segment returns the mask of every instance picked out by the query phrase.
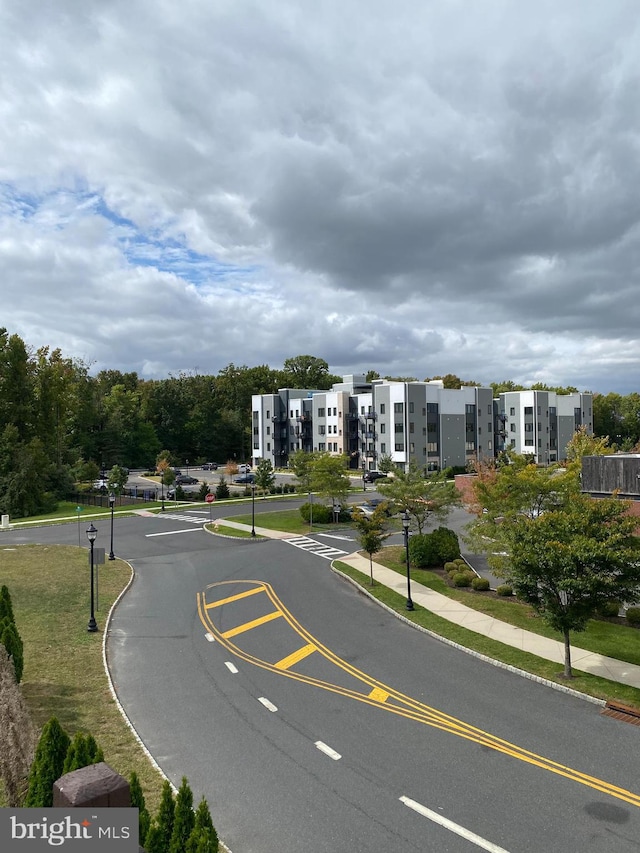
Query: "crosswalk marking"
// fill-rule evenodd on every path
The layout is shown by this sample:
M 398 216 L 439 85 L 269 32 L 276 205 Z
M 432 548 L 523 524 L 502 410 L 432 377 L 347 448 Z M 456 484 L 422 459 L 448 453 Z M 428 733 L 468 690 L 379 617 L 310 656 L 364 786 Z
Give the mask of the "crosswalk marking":
M 329 560 L 341 555 L 345 555 L 347 551 L 325 545 L 305 536 L 298 536 L 285 539 L 287 543 Z
M 203 524 L 209 519 L 186 514 L 168 513 L 157 513 L 155 517 L 173 520 L 184 521 L 197 524 Z

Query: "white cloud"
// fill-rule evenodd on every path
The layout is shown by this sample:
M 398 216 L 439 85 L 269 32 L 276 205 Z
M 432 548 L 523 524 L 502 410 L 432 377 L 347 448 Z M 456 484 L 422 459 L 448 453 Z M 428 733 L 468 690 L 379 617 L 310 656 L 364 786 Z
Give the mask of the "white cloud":
M 383 375 L 429 376 L 452 372 L 466 379 L 536 381 L 627 393 L 637 388 L 640 313 L 636 296 L 640 242 L 638 61 L 639 25 L 629 3 L 505 4 L 499 0 L 337 4 L 303 7 L 289 0 L 206 4 L 191 0 L 59 1 L 34 13 L 26 3 L 0 7 L 0 259 L 2 263 L 3 324 L 35 347 L 45 343 L 104 367 L 161 377 L 185 368 L 214 373 L 229 363 L 282 365 L 285 358 L 304 352 L 324 357 L 334 373 L 377 370 Z

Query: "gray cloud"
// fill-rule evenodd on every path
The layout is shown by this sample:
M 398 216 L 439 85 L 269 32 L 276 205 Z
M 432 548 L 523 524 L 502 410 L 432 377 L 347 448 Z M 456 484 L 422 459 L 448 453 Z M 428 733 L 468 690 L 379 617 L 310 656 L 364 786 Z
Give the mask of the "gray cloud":
M 4 324 L 34 345 L 50 344 L 94 364 L 159 377 L 185 368 L 215 372 L 228 363 L 281 365 L 288 356 L 309 351 L 326 359 L 335 373 L 374 369 L 383 374 L 426 376 L 454 372 L 466 379 L 570 384 L 603 392 L 636 390 L 639 360 L 637 289 L 639 243 L 639 28 L 633 3 L 505 4 L 496 0 L 338 4 L 331 1 L 312 8 L 289 2 L 202 2 L 60 0 L 33 13 L 28 4 L 6 3 L 0 10 L 0 251 Z

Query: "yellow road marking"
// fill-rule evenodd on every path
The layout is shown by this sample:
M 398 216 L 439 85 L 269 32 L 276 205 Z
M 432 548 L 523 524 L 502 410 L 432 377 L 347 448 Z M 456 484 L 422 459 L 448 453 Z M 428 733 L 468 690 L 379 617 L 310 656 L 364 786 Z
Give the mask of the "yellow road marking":
M 205 605 L 206 609 L 216 608 L 228 603 L 248 597 L 265 590 L 264 586 L 260 586 L 243 592 Z
M 281 611 L 275 611 L 259 618 L 245 623 L 238 626 L 223 633 L 222 632 L 222 637 L 226 639 L 230 638 L 273 620 L 282 616 Z
M 640 808 L 640 795 L 536 754 L 426 705 L 379 682 L 340 658 L 311 635 L 286 609 L 269 584 L 257 581 L 245 581 L 259 585 L 254 591 L 265 591 L 277 610 L 268 616 L 222 634 L 210 620 L 203 592 L 198 595 L 198 611 L 203 625 L 230 651 L 238 657 L 256 666 L 325 690 L 365 703 L 457 736 L 606 794 Z M 296 633 L 307 642 L 299 651 L 275 664 L 270 663 L 244 651 L 233 643 L 225 641 L 230 637 L 270 620 L 282 616 Z M 364 693 L 290 670 L 286 665 L 290 658 L 307 649 L 318 652 L 327 660 L 369 688 L 368 692 Z M 228 581 L 210 585 L 217 586 L 236 582 Z M 387 702 L 390 697 L 394 702 Z
M 316 646 L 310 643 L 304 646 L 303 646 L 296 651 L 274 664 L 275 668 L 279 670 L 287 670 L 294 665 L 316 651 Z
M 389 693 L 381 689 L 376 687 L 368 694 L 368 697 L 373 700 L 382 703 L 386 701 L 389 696 Z

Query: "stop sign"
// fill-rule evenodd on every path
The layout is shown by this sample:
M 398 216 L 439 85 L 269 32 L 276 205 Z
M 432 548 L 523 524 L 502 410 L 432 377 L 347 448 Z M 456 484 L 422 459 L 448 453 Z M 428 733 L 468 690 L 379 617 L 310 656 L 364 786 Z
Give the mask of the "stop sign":
M 215 495 L 210 493 L 208 493 L 205 498 L 206 502 L 209 503 L 213 502 L 215 499 Z

